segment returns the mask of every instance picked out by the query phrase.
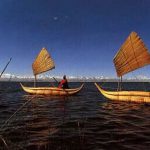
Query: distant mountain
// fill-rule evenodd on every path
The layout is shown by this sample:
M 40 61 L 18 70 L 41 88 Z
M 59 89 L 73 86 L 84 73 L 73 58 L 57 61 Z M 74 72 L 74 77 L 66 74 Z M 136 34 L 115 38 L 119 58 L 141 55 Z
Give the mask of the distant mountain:
M 69 82 L 118 82 L 118 79 L 116 78 L 111 77 L 97 76 L 93 77 L 81 76 L 69 76 L 67 77 Z M 6 73 L 8 74 L 3 74 L 0 80 L 1 81 L 8 81 L 29 82 L 33 82 L 34 80 L 34 76 L 23 76 L 10 74 Z M 150 82 L 150 78 L 147 77 L 142 75 L 139 75 L 133 78 L 129 78 L 123 79 L 124 82 Z M 46 82 L 50 81 L 52 82 L 54 81 L 53 76 L 45 75 L 38 75 L 38 81 L 41 82 Z M 63 80 L 62 79 L 62 76 L 55 76 L 55 79 L 59 81 Z

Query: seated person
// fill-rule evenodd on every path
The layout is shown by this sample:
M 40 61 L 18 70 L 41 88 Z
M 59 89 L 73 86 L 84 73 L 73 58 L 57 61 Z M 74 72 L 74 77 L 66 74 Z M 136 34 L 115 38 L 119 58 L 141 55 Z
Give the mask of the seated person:
M 69 88 L 67 78 L 66 80 L 66 75 L 64 75 L 63 78 L 64 79 L 60 81 L 62 82 L 60 82 L 58 87 L 60 88 L 67 89 Z

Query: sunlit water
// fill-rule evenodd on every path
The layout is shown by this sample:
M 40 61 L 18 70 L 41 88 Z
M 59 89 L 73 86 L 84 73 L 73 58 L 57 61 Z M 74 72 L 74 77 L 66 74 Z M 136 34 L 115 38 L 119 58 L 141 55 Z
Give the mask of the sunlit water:
M 53 97 L 35 96 L 29 95 L 21 90 L 19 83 L 10 83 L 0 82 L 0 132 L 1 136 L 0 141 L 0 149 L 19 150 L 74 150 L 95 150 L 106 149 L 123 150 L 127 149 L 132 150 L 150 149 L 150 104 L 110 101 L 102 96 L 95 87 L 93 83 L 86 83 L 82 91 L 75 96 L 65 97 Z M 150 90 L 150 83 L 125 83 L 123 88 L 127 89 L 146 90 Z M 102 85 L 108 89 L 116 88 L 117 83 L 106 83 Z M 7 122 L 4 122 L 25 103 L 27 104 Z M 78 87 L 82 83 L 71 83 L 70 87 Z M 50 83 L 39 83 L 39 85 L 50 86 Z M 24 85 L 32 85 L 31 83 L 27 83 Z

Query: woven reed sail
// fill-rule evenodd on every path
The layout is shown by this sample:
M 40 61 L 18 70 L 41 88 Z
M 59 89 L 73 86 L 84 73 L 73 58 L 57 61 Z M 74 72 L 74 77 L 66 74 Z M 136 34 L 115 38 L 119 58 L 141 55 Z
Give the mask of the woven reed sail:
M 141 39 L 137 34 L 136 32 L 131 32 L 131 33 L 123 44 L 118 52 L 114 58 L 114 63 L 116 70 L 118 78 L 119 77 L 127 73 L 150 64 L 150 52 L 149 54 L 148 50 L 145 45 Z
M 51 57 L 47 50 L 45 49 L 47 48 L 43 48 L 38 55 L 32 65 L 33 72 L 35 76 L 38 74 L 42 73 L 55 68 L 54 62 Z

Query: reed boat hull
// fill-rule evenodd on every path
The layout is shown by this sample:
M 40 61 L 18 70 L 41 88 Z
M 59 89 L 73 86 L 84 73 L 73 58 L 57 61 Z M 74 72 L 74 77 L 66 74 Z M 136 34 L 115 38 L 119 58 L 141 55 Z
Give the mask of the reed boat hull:
M 124 101 L 140 102 L 143 102 L 150 103 L 150 92 L 140 91 L 107 91 L 103 89 L 96 83 L 95 84 L 95 85 L 102 94 L 103 95 L 107 98 L 111 100 Z
M 83 87 L 84 85 L 83 83 L 79 88 L 69 89 L 65 89 L 54 87 L 28 87 L 24 86 L 20 83 L 21 86 L 24 91 L 30 94 L 39 95 L 46 95 L 61 96 L 65 96 L 77 94 Z

